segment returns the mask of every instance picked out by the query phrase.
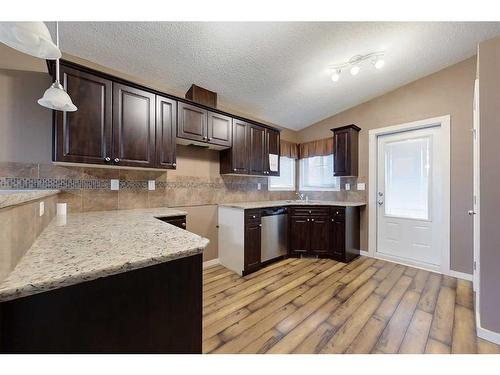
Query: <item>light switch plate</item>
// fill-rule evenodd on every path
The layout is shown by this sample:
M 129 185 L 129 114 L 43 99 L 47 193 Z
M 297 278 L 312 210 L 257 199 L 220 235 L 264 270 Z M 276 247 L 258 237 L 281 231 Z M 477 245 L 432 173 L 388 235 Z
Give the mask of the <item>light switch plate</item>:
M 152 191 L 155 190 L 155 180 L 149 180 L 148 183 L 148 190 Z
M 358 183 L 357 186 L 357 190 L 361 190 L 361 191 L 365 190 L 365 183 Z
M 110 186 L 111 190 L 119 190 L 119 180 L 117 179 L 111 179 L 110 182 Z
M 44 201 L 41 201 L 39 204 L 39 215 L 40 217 L 44 215 Z
M 346 183 L 345 186 L 345 190 L 350 190 L 351 188 L 350 183 Z
M 261 190 L 261 183 L 257 183 L 257 190 Z

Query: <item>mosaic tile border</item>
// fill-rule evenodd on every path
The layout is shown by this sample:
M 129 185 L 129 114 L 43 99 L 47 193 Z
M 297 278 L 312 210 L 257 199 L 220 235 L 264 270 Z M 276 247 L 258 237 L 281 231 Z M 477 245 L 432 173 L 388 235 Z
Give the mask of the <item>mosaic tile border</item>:
M 46 178 L 5 177 L 0 177 L 0 189 L 8 190 L 11 189 L 19 190 L 32 189 L 48 189 L 71 190 L 103 190 L 110 189 L 110 179 L 68 179 Z M 221 182 L 179 181 L 168 182 L 162 181 L 156 181 L 156 188 L 160 189 L 167 188 L 180 188 L 193 189 L 197 188 L 216 189 L 231 189 L 238 190 L 257 189 L 257 182 L 243 182 L 239 181 Z M 120 180 L 120 190 L 148 190 L 148 180 Z M 267 183 L 261 182 L 262 190 L 267 190 Z

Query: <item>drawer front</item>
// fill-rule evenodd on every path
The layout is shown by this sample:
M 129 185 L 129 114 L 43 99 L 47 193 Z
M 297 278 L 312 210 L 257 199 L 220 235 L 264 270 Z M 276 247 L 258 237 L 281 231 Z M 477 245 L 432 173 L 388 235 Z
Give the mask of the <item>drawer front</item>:
M 345 216 L 345 207 L 332 207 L 331 210 L 331 217 L 339 220 L 344 220 Z
M 329 208 L 327 207 L 319 206 L 297 206 L 291 208 L 291 213 L 292 215 L 303 216 L 328 216 L 329 214 Z
M 259 209 L 253 209 L 251 210 L 245 210 L 245 223 L 249 224 L 250 223 L 260 223 L 261 219 L 261 210 Z

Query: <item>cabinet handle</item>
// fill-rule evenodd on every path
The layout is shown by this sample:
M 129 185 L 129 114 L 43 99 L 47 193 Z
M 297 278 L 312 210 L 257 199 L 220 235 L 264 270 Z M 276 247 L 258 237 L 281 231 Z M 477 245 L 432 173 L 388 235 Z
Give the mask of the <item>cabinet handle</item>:
M 207 137 L 204 137 L 201 139 L 206 140 L 207 140 Z
M 232 170 L 235 172 L 238 170 L 235 168 Z
M 115 158 L 114 161 L 115 162 L 117 163 L 121 160 L 119 158 Z
M 262 224 L 259 224 L 259 227 L 262 227 Z
M 314 219 L 311 219 L 312 222 L 314 222 Z
M 175 162 L 171 164 L 173 165 L 171 166 L 176 167 L 176 163 Z
M 255 219 L 257 217 L 254 215 L 252 215 L 252 218 Z
M 313 213 L 311 212 L 313 211 L 309 210 L 309 214 Z
M 207 138 L 207 141 L 211 141 L 211 138 Z
M 306 219 L 308 223 L 310 220 L 310 219 Z
M 107 162 L 110 162 L 111 160 L 111 158 L 110 157 L 106 157 L 103 159 Z
M 185 228 L 186 227 L 186 223 L 184 221 L 181 225 L 183 225 L 181 226 Z
M 334 219 L 332 217 L 331 221 L 334 222 Z

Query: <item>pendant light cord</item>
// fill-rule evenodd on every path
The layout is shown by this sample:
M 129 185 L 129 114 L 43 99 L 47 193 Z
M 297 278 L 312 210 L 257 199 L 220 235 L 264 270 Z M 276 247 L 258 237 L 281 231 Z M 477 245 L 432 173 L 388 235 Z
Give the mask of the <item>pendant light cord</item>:
M 56 76 L 55 81 L 58 83 L 60 83 L 59 78 L 59 59 L 60 58 L 56 59 Z M 56 45 L 59 49 L 59 30 L 58 21 L 56 21 Z

